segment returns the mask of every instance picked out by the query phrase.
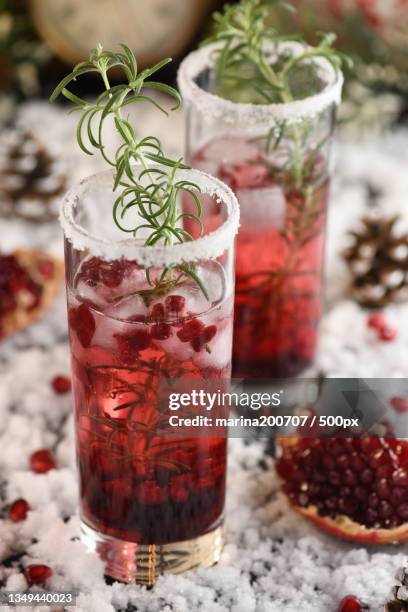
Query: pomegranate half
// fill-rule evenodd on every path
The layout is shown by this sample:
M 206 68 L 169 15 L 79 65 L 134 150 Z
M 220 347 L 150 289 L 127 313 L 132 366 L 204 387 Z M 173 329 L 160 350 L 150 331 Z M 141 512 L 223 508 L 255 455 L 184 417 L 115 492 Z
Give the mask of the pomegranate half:
M 363 543 L 382 544 L 408 541 L 408 441 L 389 438 L 324 438 L 320 439 L 300 438 L 279 439 L 281 454 L 276 463 L 276 469 L 283 482 L 283 489 L 295 510 L 324 530 L 344 539 Z

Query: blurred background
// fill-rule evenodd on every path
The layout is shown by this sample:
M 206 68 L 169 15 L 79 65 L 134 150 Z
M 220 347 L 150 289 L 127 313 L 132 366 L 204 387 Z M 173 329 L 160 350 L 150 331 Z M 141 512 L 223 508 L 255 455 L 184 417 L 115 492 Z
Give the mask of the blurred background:
M 25 244 L 32 248 L 44 248 L 61 257 L 61 235 L 56 220 L 59 201 L 72 182 L 101 168 L 101 160 L 85 156 L 78 148 L 75 137 L 75 118 L 68 115 L 63 102 L 50 106 L 48 98 L 57 83 L 74 65 L 87 57 L 90 49 L 99 41 L 109 49 L 124 41 L 135 51 L 141 68 L 168 56 L 175 59 L 158 77 L 175 86 L 178 63 L 209 32 L 211 12 L 224 6 L 222 0 L 39 0 L 0 0 L 0 251 L 9 252 Z M 329 227 L 327 276 L 332 280 L 327 285 L 328 306 L 347 296 L 364 306 L 383 307 L 406 296 L 408 288 L 407 259 L 396 261 L 391 255 L 395 244 L 408 240 L 408 216 L 406 212 L 408 147 L 408 0 L 293 0 L 297 11 L 271 10 L 271 25 L 287 33 L 300 32 L 313 44 L 319 31 L 334 31 L 338 36 L 338 46 L 354 58 L 356 68 L 346 76 L 344 100 L 340 110 L 336 161 Z M 170 155 L 182 154 L 184 149 L 184 117 L 182 112 L 173 114 L 171 120 L 152 109 L 138 106 L 138 128 L 141 134 L 158 133 Z M 79 95 L 91 97 L 100 91 L 98 81 L 88 78 L 75 84 Z M 365 282 L 387 300 L 373 298 L 367 303 Z M 366 215 L 378 222 L 377 227 L 367 226 Z M 390 274 L 393 282 L 397 282 L 398 290 L 389 290 Z M 111 140 L 115 144 L 115 135 L 112 129 Z

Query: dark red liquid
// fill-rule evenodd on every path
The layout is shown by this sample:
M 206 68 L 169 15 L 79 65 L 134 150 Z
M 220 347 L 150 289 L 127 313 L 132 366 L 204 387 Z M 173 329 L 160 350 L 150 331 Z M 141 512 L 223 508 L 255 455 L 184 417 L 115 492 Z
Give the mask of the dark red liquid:
M 303 185 L 302 190 L 294 188 L 288 181 L 283 185 L 281 177 L 275 179 L 272 172 L 262 162 L 262 152 L 257 145 L 237 139 L 217 140 L 212 142 L 194 156 L 193 165 L 217 175 L 235 191 L 241 207 L 241 226 L 237 241 L 236 284 L 233 354 L 233 376 L 248 378 L 288 377 L 298 374 L 313 362 L 318 340 L 318 330 L 321 313 L 322 279 L 324 252 L 324 234 L 328 189 L 327 175 L 322 176 L 318 184 Z
M 199 317 L 193 313 L 200 297 L 194 292 L 167 304 L 163 297 L 146 307 L 139 299 L 125 303 L 128 313 L 118 310 L 113 317 L 111 301 L 103 305 L 107 295 L 119 295 L 134 282 L 125 265 L 124 281 L 118 287 L 109 273 L 92 280 L 87 269 L 79 274 L 75 293 L 69 296 L 69 316 L 73 369 L 73 378 L 82 518 L 93 529 L 124 540 L 144 544 L 162 544 L 191 539 L 204 534 L 217 524 L 223 513 L 225 491 L 226 439 L 171 439 L 158 437 L 157 386 L 160 378 L 176 378 L 186 377 L 228 380 L 230 373 L 230 350 L 232 331 L 231 300 L 221 301 Z M 184 326 L 193 320 L 201 321 L 200 335 L 193 337 L 192 328 Z M 93 293 L 97 304 L 89 300 Z M 219 346 L 227 350 L 221 356 Z

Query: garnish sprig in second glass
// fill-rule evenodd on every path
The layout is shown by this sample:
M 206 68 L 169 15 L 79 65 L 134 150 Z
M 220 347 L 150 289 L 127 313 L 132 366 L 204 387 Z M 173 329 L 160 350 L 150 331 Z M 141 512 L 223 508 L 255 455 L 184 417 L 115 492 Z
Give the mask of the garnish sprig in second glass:
M 215 51 L 216 94 L 235 102 L 262 104 L 286 104 L 306 97 L 321 90 L 324 85 L 319 78 L 319 66 L 311 60 L 324 57 L 337 71 L 344 65 L 352 67 L 351 59 L 333 47 L 337 36 L 332 33 L 321 33 L 321 43 L 315 47 L 308 46 L 299 35 L 283 35 L 267 23 L 272 8 L 279 8 L 294 12 L 295 8 L 289 3 L 279 0 L 241 0 L 237 4 L 227 5 L 222 13 L 218 12 L 214 13 L 214 33 L 202 44 L 217 43 L 218 47 Z M 308 134 L 307 125 L 288 126 L 284 123 L 273 126 L 263 138 L 266 142 L 266 153 L 268 155 L 274 142 L 279 144 L 288 133 L 293 143 L 287 170 L 288 178 L 293 182 L 296 188 L 303 191 L 305 187 L 306 177 L 310 163 L 304 164 L 305 145 Z M 318 155 L 320 148 L 324 143 L 320 143 L 317 148 Z M 290 46 L 290 42 L 298 44 Z
M 193 240 L 184 227 L 184 219 L 188 217 L 198 223 L 202 234 L 202 212 L 198 184 L 177 178 L 177 169 L 189 169 L 181 160 L 173 160 L 165 155 L 160 141 L 155 135 L 139 138 L 128 116 L 124 117 L 123 111 L 127 106 L 141 102 L 150 103 L 163 113 L 168 113 L 159 102 L 145 92 L 145 88 L 158 90 L 171 96 L 175 101 L 175 106 L 170 110 L 177 110 L 181 105 L 180 95 L 175 89 L 165 84 L 148 79 L 173 60 L 168 58 L 139 73 L 136 58 L 128 46 L 121 44 L 122 52 L 105 51 L 99 43 L 91 52 L 88 60 L 77 65 L 73 70 L 56 88 L 50 98 L 52 102 L 62 95 L 75 105 L 71 112 L 77 112 L 81 114 L 77 127 L 77 142 L 84 153 L 92 155 L 97 151 L 114 170 L 113 191 L 122 188 L 113 205 L 113 219 L 119 229 L 136 237 L 143 230 L 146 247 L 160 244 L 168 246 Z M 175 266 L 168 266 L 154 276 L 149 268 L 145 270 L 150 289 L 139 292 L 143 299 L 149 300 L 189 281 L 197 284 L 207 298 L 207 292 L 195 270 L 194 264 L 182 263 Z M 79 77 L 96 72 L 101 78 L 105 89 L 93 103 L 81 98 L 68 89 L 68 85 Z M 108 117 L 113 117 L 115 127 L 122 141 L 113 158 L 108 156 L 104 140 L 104 126 Z M 196 213 L 185 213 L 180 208 L 180 194 L 187 191 L 195 202 Z M 110 86 L 109 73 L 113 70 L 123 72 L 125 83 Z M 125 218 L 133 207 L 137 208 L 137 223 L 126 227 Z M 135 164 L 139 164 L 143 170 L 135 172 Z

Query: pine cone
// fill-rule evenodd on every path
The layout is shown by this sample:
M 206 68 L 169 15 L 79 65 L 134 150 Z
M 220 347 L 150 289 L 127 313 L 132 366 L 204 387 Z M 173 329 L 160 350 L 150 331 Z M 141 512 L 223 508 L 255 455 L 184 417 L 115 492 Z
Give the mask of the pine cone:
M 67 189 L 67 177 L 59 168 L 58 160 L 29 132 L 17 129 L 6 133 L 0 146 L 0 213 L 5 216 L 40 222 L 56 219 L 59 201 Z
M 394 600 L 388 603 L 385 608 L 385 612 L 408 612 L 408 568 L 402 568 L 398 570 L 396 576 L 396 580 L 398 580 L 400 584 L 394 587 L 392 593 Z
M 408 297 L 408 234 L 399 236 L 395 235 L 395 225 L 400 217 L 396 216 L 391 218 L 376 219 L 365 217 L 362 220 L 363 227 L 361 231 L 354 231 L 350 233 L 355 243 L 344 252 L 344 258 L 352 274 L 351 291 L 352 296 L 363 306 L 376 308 L 384 306 L 398 299 L 402 299 Z

